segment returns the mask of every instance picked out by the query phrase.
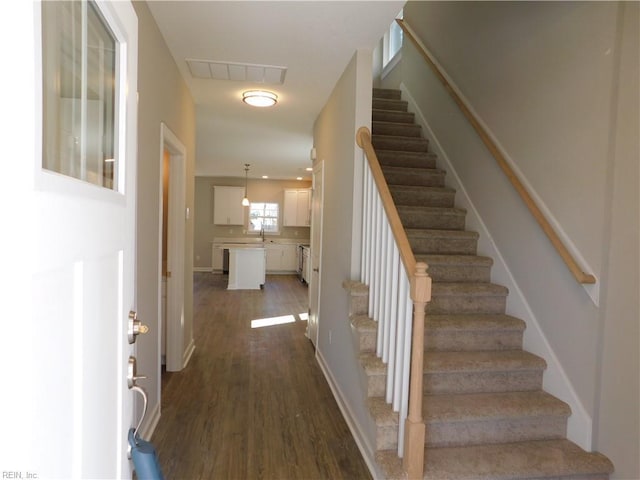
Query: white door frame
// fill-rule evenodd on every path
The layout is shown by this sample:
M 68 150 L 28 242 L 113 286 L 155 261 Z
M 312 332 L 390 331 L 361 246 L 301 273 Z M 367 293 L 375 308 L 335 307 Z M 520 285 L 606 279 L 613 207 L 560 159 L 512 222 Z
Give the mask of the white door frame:
M 311 234 L 310 233 L 311 252 L 310 259 L 312 270 L 310 275 L 309 296 L 309 315 L 307 331 L 307 336 L 311 340 L 317 351 L 317 342 L 319 329 L 318 324 L 320 316 L 321 279 L 322 247 L 323 219 L 324 164 L 324 161 L 319 161 L 314 165 L 312 175 L 313 180 L 312 187 Z M 320 178 L 322 188 L 319 190 L 317 186 L 316 178 Z M 314 316 L 312 310 L 313 305 L 317 309 Z
M 166 367 L 168 371 L 180 371 L 186 364 L 193 348 L 192 341 L 187 349 L 184 344 L 184 292 L 186 219 L 187 215 L 186 206 L 186 148 L 178 138 L 165 124 L 161 123 L 159 163 L 160 167 L 159 172 L 163 171 L 164 150 L 168 151 L 170 155 L 169 168 L 169 193 L 167 229 L 168 233 L 167 244 L 167 271 L 172 273 L 167 279 L 166 306 Z M 161 317 L 162 287 L 162 204 L 163 182 L 161 173 L 160 177 L 158 222 L 159 226 L 158 277 L 158 312 Z M 158 338 L 159 366 L 161 361 L 162 341 L 162 332 Z M 158 323 L 158 332 L 162 331 L 162 317 Z

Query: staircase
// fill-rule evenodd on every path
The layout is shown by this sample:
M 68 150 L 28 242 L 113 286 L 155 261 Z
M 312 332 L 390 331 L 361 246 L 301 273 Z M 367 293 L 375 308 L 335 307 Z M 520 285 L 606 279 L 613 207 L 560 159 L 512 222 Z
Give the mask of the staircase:
M 423 411 L 426 427 L 424 479 L 608 479 L 614 467 L 602 454 L 586 452 L 566 439 L 567 419 L 571 413 L 568 405 L 542 390 L 542 376 L 547 364 L 544 360 L 521 349 L 525 322 L 505 314 L 507 288 L 490 282 L 492 259 L 477 255 L 478 233 L 465 231 L 465 210 L 454 207 L 455 190 L 445 186 L 445 171 L 437 168 L 435 155 L 429 152 L 428 143 L 397 90 L 374 89 L 372 128 L 372 141 L 417 261 L 425 261 L 433 281 L 432 299 L 427 308 L 425 344 Z M 376 426 L 377 461 L 387 478 L 402 478 L 401 460 L 397 456 L 398 416 L 384 400 L 386 366 L 375 355 L 376 323 L 367 317 L 367 289 L 350 288 L 352 297 L 351 321 L 359 343 L 361 364 L 365 374 L 370 412 Z

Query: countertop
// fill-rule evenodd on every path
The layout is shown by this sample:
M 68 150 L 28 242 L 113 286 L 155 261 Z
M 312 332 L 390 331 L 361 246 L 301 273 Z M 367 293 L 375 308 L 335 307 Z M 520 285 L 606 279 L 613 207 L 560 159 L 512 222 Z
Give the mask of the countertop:
M 291 238 L 270 238 L 268 235 L 263 242 L 261 237 L 259 236 L 254 238 L 252 237 L 216 237 L 210 242 L 215 245 L 234 246 L 239 247 L 262 246 L 270 244 L 283 245 L 294 245 L 309 246 L 309 239 L 303 238 L 299 239 Z

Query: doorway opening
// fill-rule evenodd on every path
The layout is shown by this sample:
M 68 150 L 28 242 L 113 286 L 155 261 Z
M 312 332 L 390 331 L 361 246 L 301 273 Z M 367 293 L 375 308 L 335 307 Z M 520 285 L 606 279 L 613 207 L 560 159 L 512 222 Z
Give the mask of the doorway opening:
M 194 347 L 192 338 L 185 346 L 184 318 L 185 252 L 186 221 L 188 214 L 186 207 L 186 148 L 163 122 L 161 126 L 160 175 L 160 207 L 159 216 L 160 248 L 158 254 L 160 276 L 158 285 L 161 317 L 160 333 L 160 348 L 161 362 L 168 371 L 180 371 L 186 364 L 193 351 Z

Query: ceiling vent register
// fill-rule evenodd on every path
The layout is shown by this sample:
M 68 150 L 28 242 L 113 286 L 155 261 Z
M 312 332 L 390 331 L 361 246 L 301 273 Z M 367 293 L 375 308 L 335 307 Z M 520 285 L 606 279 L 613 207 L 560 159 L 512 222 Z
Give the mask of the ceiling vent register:
M 287 67 L 268 65 L 226 62 L 192 59 L 185 59 L 191 74 L 195 78 L 219 80 L 229 80 L 268 84 L 283 84 L 286 77 Z

